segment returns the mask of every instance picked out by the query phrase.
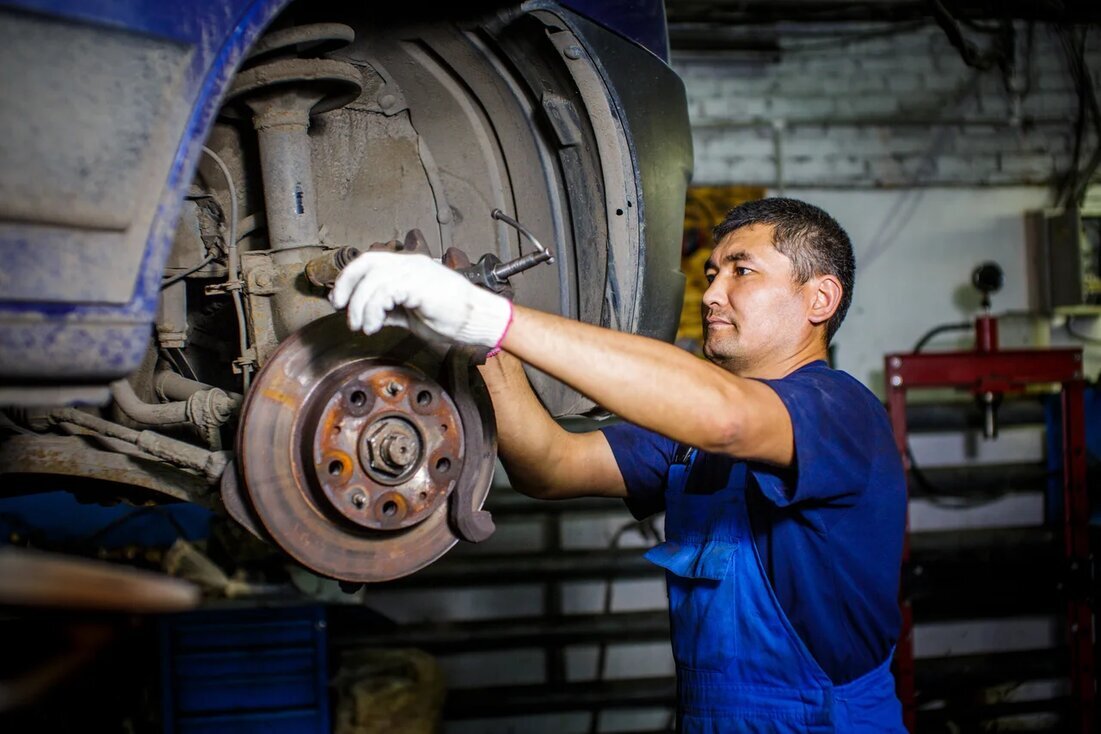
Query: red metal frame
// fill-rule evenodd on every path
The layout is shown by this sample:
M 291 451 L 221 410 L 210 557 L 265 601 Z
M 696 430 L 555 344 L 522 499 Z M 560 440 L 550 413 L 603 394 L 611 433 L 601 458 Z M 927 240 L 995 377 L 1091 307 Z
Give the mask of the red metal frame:
M 974 351 L 888 354 L 885 358 L 885 374 L 889 412 L 897 446 L 907 473 L 911 469 L 907 453 L 906 392 L 912 389 L 949 387 L 968 390 L 974 394 L 1018 392 L 1030 385 L 1058 383 L 1062 386 L 1063 470 L 1064 513 L 1063 520 L 1064 554 L 1071 572 L 1089 568 L 1090 552 L 1088 532 L 1089 502 L 1086 474 L 1084 383 L 1082 376 L 1082 351 L 1078 349 L 1014 350 L 998 351 L 996 338 L 983 340 L 983 324 L 977 324 L 980 348 Z M 1071 666 L 1070 676 L 1077 717 L 1073 730 L 1086 734 L 1093 734 L 1096 721 L 1093 636 L 1094 618 L 1088 595 L 1088 585 L 1070 584 L 1067 602 L 1067 632 Z M 916 714 L 911 606 L 906 598 L 900 599 L 902 628 L 895 659 L 897 688 L 904 707 L 905 726 L 915 732 Z M 910 556 L 908 536 L 903 550 L 903 563 L 908 563 Z

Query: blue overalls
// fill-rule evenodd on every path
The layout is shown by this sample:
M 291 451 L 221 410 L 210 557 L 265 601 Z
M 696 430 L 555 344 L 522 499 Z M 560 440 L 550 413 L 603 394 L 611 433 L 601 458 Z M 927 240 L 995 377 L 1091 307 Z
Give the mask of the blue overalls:
M 840 686 L 834 686 L 797 635 L 775 597 L 755 547 L 745 500 L 746 463 L 734 464 L 729 482 L 720 490 L 710 494 L 686 493 L 690 465 L 696 454 L 693 449 L 686 463 L 676 463 L 670 469 L 666 493 L 666 541 L 647 552 L 646 558 L 666 569 L 673 645 L 678 681 L 678 731 L 687 734 L 810 732 L 905 733 L 888 660 L 862 677 Z

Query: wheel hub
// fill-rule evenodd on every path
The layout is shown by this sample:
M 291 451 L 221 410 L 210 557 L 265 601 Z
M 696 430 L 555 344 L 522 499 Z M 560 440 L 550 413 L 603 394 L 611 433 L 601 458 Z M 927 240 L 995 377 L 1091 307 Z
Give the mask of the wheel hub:
M 365 366 L 357 362 L 329 376 L 309 398 L 316 410 L 306 410 L 305 417 L 313 432 L 309 447 L 313 478 L 323 498 L 335 512 L 354 524 L 373 530 L 390 530 L 408 527 L 424 520 L 444 502 L 463 466 L 463 432 L 455 404 L 439 384 L 409 367 L 387 365 Z

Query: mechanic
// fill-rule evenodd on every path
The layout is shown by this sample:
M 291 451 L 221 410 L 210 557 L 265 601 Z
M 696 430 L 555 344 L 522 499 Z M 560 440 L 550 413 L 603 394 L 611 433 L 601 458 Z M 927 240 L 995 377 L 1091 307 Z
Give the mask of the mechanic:
M 793 199 L 769 198 L 737 206 L 715 229 L 716 247 L 705 267 L 709 285 L 702 298 L 705 361 L 664 342 L 592 326 L 512 304 L 425 257 L 371 252 L 351 263 L 334 285 L 333 304 L 348 309 L 349 326 L 371 333 L 380 329 L 387 312 L 399 305 L 448 340 L 503 350 L 482 368 L 497 413 L 500 457 L 515 488 L 536 498 L 555 499 L 585 496 L 623 497 L 636 518 L 666 510 L 666 540 L 645 555 L 666 570 L 678 691 L 678 732 L 904 732 L 889 665 L 900 624 L 897 598 L 906 508 L 904 475 L 885 410 L 873 394 L 852 377 L 826 365 L 827 347 L 848 309 L 854 284 L 854 256 L 848 236 L 834 219 L 817 207 Z M 528 385 L 520 360 L 570 385 L 627 422 L 588 433 L 567 433 L 545 411 Z

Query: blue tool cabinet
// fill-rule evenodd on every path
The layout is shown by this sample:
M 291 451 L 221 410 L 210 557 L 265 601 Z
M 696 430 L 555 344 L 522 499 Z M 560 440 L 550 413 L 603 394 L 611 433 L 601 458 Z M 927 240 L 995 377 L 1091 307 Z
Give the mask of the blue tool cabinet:
M 329 734 L 325 608 L 318 605 L 259 608 L 217 608 L 164 617 L 160 626 L 163 722 L 165 734 L 260 734 Z

